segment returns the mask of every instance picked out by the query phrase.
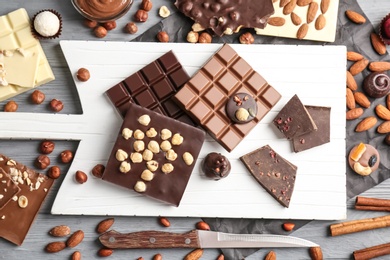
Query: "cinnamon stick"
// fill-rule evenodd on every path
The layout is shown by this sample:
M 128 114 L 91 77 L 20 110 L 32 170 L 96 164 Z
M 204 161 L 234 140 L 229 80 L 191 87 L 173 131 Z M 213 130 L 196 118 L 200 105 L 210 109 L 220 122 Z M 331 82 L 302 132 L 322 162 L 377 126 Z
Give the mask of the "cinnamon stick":
M 355 204 L 355 209 L 360 210 L 383 211 L 390 211 L 390 201 L 389 199 L 385 199 L 371 198 L 358 196 L 356 199 Z
M 390 215 L 384 215 L 386 216 L 356 220 L 338 223 L 339 224 L 332 224 L 330 227 L 331 236 L 335 236 L 352 233 L 369 230 L 381 228 L 388 227 L 390 226 Z
M 355 260 L 364 260 L 373 258 L 381 256 L 390 254 L 390 243 L 386 243 L 386 244 L 377 245 L 377 246 L 370 247 L 363 249 L 354 251 L 353 254 Z

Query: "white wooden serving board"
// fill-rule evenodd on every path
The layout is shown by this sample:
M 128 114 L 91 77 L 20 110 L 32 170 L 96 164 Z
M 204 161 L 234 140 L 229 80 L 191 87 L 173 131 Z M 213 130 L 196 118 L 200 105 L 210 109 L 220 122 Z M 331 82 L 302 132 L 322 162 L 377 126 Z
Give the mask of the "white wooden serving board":
M 232 45 L 232 47 L 257 71 L 282 94 L 282 98 L 274 108 L 230 154 L 211 138 L 207 137 L 181 203 L 179 207 L 174 207 L 140 195 L 132 191 L 92 177 L 83 185 L 77 184 L 74 179 L 75 170 L 89 172 L 96 163 L 106 163 L 121 123 L 121 119 L 104 93 L 109 88 L 168 51 L 172 49 L 189 74 L 193 75 L 221 46 L 220 44 L 150 43 L 70 41 L 61 41 L 61 47 L 73 76 L 80 67 L 88 68 L 91 73 L 91 79 L 83 83 L 75 80 L 84 113 L 80 115 L 13 113 L 3 113 L 0 117 L 1 137 L 10 138 L 40 138 L 81 140 L 70 169 L 63 181 L 52 208 L 52 214 L 83 215 L 176 216 L 251 218 L 337 219 L 346 219 L 345 133 L 345 92 L 346 48 L 342 46 Z M 278 112 L 295 93 L 307 105 L 331 106 L 331 142 L 327 144 L 299 153 L 293 153 L 290 142 L 283 138 L 274 127 L 271 122 Z M 289 208 L 284 208 L 271 197 L 253 178 L 238 159 L 242 155 L 268 143 L 278 153 L 299 167 L 294 192 Z M 228 177 L 219 181 L 213 181 L 205 178 L 200 174 L 199 165 L 206 154 L 213 151 L 222 153 L 228 157 L 232 165 L 232 171 Z M 24 129 L 27 120 L 30 128 Z

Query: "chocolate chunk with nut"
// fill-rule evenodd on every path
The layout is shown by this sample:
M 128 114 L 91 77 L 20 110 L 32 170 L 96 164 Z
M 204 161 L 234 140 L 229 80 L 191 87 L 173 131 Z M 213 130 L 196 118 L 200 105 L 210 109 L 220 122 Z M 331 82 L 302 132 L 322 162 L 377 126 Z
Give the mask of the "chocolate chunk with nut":
M 219 153 L 212 152 L 207 155 L 203 161 L 202 166 L 202 170 L 207 177 L 215 180 L 219 180 L 228 176 L 230 172 L 231 168 L 230 162 L 229 161 L 226 157 Z
M 244 93 L 237 93 L 230 97 L 226 104 L 226 113 L 231 120 L 236 123 L 243 124 L 251 121 L 256 117 L 257 113 L 257 104 L 255 100 L 250 94 Z

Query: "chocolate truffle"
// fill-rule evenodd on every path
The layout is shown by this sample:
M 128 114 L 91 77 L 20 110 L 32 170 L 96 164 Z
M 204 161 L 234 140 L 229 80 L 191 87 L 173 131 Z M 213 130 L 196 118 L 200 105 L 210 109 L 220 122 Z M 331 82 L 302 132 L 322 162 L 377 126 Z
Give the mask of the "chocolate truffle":
M 364 80 L 363 88 L 367 95 L 374 98 L 379 98 L 384 96 L 389 92 L 390 88 L 390 79 L 388 75 L 386 73 L 382 72 L 371 72 Z
M 379 31 L 379 35 L 383 42 L 388 45 L 390 44 L 390 14 L 389 14 L 383 18 L 381 22 Z
M 231 166 L 229 160 L 224 156 L 219 153 L 212 152 L 207 155 L 203 161 L 202 166 L 202 170 L 206 176 L 212 179 L 217 180 L 227 177 L 230 172 L 231 168 Z
M 226 104 L 226 113 L 228 116 L 233 122 L 241 124 L 249 122 L 254 119 L 257 114 L 257 106 L 256 102 L 252 96 L 246 93 L 238 93 L 229 98 Z

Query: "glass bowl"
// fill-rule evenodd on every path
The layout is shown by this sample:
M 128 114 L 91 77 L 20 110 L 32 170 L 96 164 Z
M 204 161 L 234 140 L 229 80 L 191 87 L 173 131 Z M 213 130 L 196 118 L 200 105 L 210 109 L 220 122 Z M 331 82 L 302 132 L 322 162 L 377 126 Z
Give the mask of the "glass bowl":
M 133 0 L 71 0 L 74 7 L 81 15 L 90 20 L 100 22 L 105 22 L 117 20 L 128 12 L 133 3 Z

